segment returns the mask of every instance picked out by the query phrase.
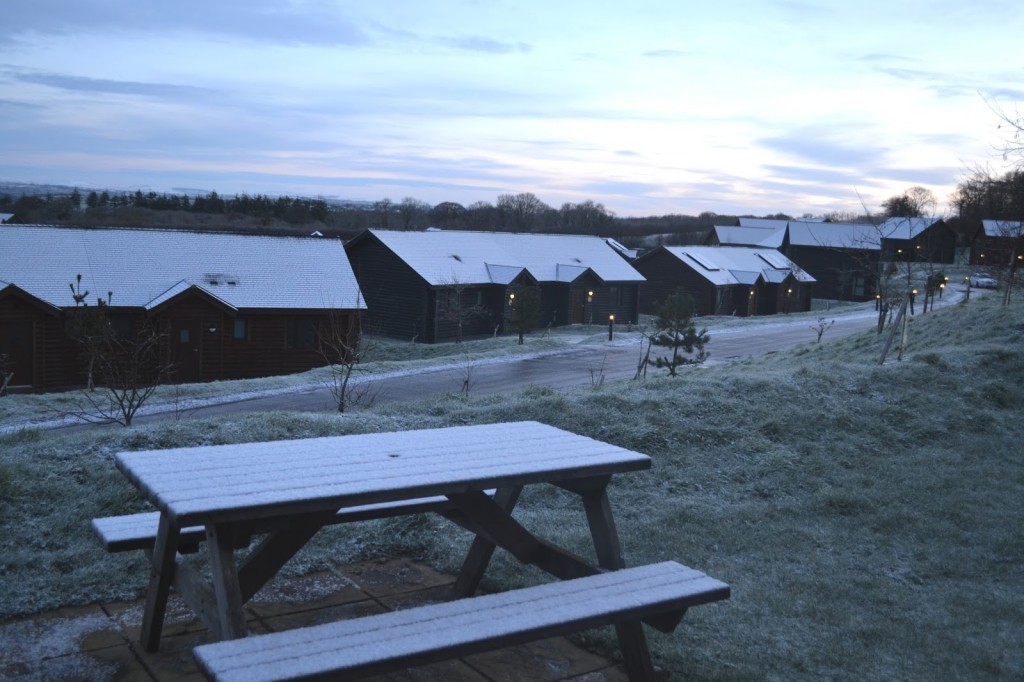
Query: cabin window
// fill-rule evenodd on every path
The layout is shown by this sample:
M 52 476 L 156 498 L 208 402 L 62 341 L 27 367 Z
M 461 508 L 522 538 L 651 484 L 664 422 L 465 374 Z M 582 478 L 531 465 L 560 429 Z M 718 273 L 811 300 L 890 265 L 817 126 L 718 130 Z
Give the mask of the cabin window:
M 184 328 L 179 330 L 179 343 L 186 344 L 190 342 L 190 329 Z
M 852 296 L 862 297 L 866 295 L 866 279 L 864 276 L 856 275 L 853 277 L 852 288 Z
M 238 341 L 243 341 L 247 339 L 247 320 L 239 318 L 233 321 L 232 339 Z
M 291 349 L 306 349 L 315 347 L 316 343 L 316 324 L 314 318 L 304 316 L 289 319 L 287 327 L 286 348 Z
M 123 317 L 114 317 L 108 319 L 109 328 L 116 337 L 125 339 L 133 337 L 134 326 L 132 319 Z

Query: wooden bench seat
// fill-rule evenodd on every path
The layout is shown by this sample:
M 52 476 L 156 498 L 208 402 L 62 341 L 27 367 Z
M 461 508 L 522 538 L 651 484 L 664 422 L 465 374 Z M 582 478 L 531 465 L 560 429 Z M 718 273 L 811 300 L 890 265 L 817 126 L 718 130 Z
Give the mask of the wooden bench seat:
M 107 552 L 115 552 L 152 549 L 156 538 L 160 516 L 158 511 L 92 519 L 92 526 Z M 433 496 L 423 498 L 343 508 L 336 513 L 334 524 L 428 512 L 444 513 L 455 508 L 445 496 Z M 205 540 L 205 528 L 201 526 L 182 527 L 179 541 L 180 551 L 193 551 L 199 543 Z
M 197 647 L 193 652 L 204 674 L 212 680 L 247 682 L 304 679 L 349 679 L 391 671 L 625 621 L 644 621 L 665 632 L 673 631 L 688 607 L 729 598 L 729 585 L 675 562 L 664 562 L 531 587 L 287 631 L 213 643 Z

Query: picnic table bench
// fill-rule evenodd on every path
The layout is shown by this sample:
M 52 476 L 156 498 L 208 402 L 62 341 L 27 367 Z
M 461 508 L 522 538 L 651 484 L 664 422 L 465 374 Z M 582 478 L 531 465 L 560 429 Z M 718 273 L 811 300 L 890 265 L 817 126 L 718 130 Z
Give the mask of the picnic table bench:
M 641 620 L 671 631 L 688 606 L 729 597 L 729 586 L 678 564 L 657 565 L 675 587 L 655 590 L 639 576 L 643 567 L 626 570 L 606 491 L 612 475 L 650 468 L 648 456 L 532 421 L 281 441 L 117 453 L 116 464 L 158 511 L 97 521 L 93 525 L 112 551 L 146 549 L 152 565 L 140 639 L 145 650 L 157 650 L 169 592 L 172 586 L 209 627 L 218 644 L 195 652 L 209 675 L 230 680 L 236 662 L 252 660 L 251 649 L 274 648 L 273 634 L 247 640 L 243 605 L 323 526 L 347 520 L 435 510 L 476 534 L 453 588 L 464 598 L 474 594 L 496 547 L 503 547 L 520 561 L 542 568 L 562 582 L 411 610 L 371 624 L 384 625 L 372 661 L 332 654 L 319 657 L 321 668 L 301 675 L 331 676 L 340 671 L 383 670 L 606 623 L 615 623 L 630 679 L 648 679 L 653 674 Z M 525 485 L 550 483 L 580 496 L 594 545 L 597 565 L 530 533 L 511 514 Z M 344 649 L 338 637 L 371 626 L 367 619 L 294 635 L 312 648 Z M 207 580 L 178 555 L 202 542 L 206 542 L 211 572 Z M 294 659 L 264 666 L 270 679 L 291 679 L 301 667 Z M 424 640 L 422 617 L 437 624 L 440 639 Z M 251 534 L 262 536 L 238 564 L 233 550 L 247 544 Z M 608 596 L 600 600 L 580 598 L 600 585 Z M 480 621 L 501 623 L 498 632 L 478 627 Z

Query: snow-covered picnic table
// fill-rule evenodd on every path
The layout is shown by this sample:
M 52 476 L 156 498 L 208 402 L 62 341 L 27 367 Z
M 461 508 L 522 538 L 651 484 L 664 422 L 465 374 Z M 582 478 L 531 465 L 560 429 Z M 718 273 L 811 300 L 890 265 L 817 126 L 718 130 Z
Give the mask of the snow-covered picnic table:
M 151 555 L 152 570 L 141 635 L 142 647 L 153 652 L 158 647 L 169 590 L 172 586 L 206 623 L 217 640 L 235 639 L 247 635 L 243 605 L 319 530 L 347 508 L 381 504 L 381 509 L 402 501 L 442 496 L 450 503 L 444 514 L 476 534 L 455 586 L 463 596 L 475 592 L 496 545 L 562 579 L 579 578 L 625 567 L 605 487 L 614 474 L 649 469 L 651 462 L 648 456 L 536 422 L 517 422 L 384 433 L 117 453 L 117 466 L 159 511 L 159 525 Z M 511 514 L 523 486 L 541 483 L 554 484 L 581 496 L 598 559 L 597 566 L 529 533 Z M 182 528 L 204 526 L 211 570 L 207 579 L 178 556 Z M 618 629 L 625 654 L 649 668 L 646 645 L 639 623 Z M 234 548 L 247 545 L 251 534 L 263 534 L 261 541 L 236 565 Z

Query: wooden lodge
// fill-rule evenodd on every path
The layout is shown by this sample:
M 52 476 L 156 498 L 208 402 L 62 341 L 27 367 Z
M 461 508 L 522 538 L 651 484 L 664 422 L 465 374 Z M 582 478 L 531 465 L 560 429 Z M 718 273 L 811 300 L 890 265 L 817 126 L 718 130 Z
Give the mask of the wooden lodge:
M 605 325 L 613 314 L 617 322 L 637 322 L 639 290 L 643 277 L 613 248 L 599 237 L 587 236 L 429 230 L 425 231 L 386 231 L 373 229 L 363 232 L 345 246 L 367 303 L 366 330 L 388 336 L 429 343 L 509 333 L 517 304 L 513 293 L 534 286 L 539 293 L 538 327 L 592 323 Z
M 640 302 L 641 312 L 655 314 L 659 305 L 670 295 L 680 288 L 692 297 L 697 315 L 728 315 L 747 316 L 806 311 L 810 309 L 814 279 L 779 252 L 770 248 L 695 246 L 662 246 L 644 254 L 634 262 L 634 266 L 647 280 L 641 291 Z
M 341 242 L 327 239 L 255 236 L 148 229 L 88 229 L 9 224 L 0 226 L 0 353 L 5 353 L 14 375 L 10 385 L 38 391 L 78 386 L 85 382 L 82 344 L 69 333 L 69 321 L 78 307 L 103 304 L 107 322 L 115 334 L 128 335 L 147 325 L 162 337 L 161 353 L 175 382 L 188 382 L 251 378 L 301 372 L 327 363 L 318 341 L 332 323 L 352 334 L 357 332 L 364 304 Z

